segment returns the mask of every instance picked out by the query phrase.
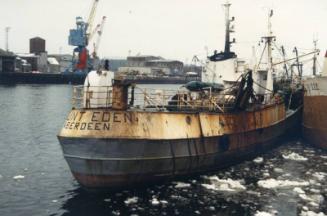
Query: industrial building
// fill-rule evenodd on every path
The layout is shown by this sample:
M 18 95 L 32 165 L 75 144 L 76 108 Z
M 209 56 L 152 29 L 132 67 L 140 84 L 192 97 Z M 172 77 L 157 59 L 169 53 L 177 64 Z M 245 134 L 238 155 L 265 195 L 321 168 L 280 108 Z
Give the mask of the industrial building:
M 144 67 L 146 66 L 146 62 L 154 60 L 162 60 L 163 58 L 159 56 L 143 55 L 139 55 L 141 56 L 128 56 L 127 59 L 127 66 L 130 67 Z
M 23 72 L 30 72 L 51 73 L 57 73 L 61 72 L 60 61 L 59 61 L 55 58 L 54 58 L 50 56 L 49 58 L 46 49 L 46 40 L 43 39 L 39 37 L 35 37 L 30 39 L 29 43 L 30 47 L 30 53 L 21 53 L 16 55 L 18 56 L 17 60 L 18 68 L 17 66 L 18 71 Z
M 110 58 L 109 61 L 109 69 L 112 71 L 117 72 L 120 67 L 125 67 L 127 64 L 127 60 L 125 59 L 121 59 L 115 58 L 117 59 Z
M 0 50 L 0 73 L 16 72 L 15 71 L 15 61 L 16 57 L 12 52 L 8 52 L 1 49 Z
M 46 41 L 43 39 L 39 37 L 35 37 L 30 39 L 30 53 L 35 53 L 33 54 L 39 55 L 41 53 L 45 53 L 46 51 Z
M 50 64 L 49 58 L 55 58 L 56 60 L 59 64 L 59 70 L 57 70 L 61 73 L 66 72 L 72 72 L 72 60 L 73 56 L 69 54 L 49 54 L 48 57 L 48 61 Z M 54 67 L 56 68 L 55 65 Z
M 48 67 L 48 71 L 46 72 L 51 73 L 55 72 L 58 73 L 60 72 L 60 65 L 56 58 L 52 57 L 48 57 L 47 60 Z
M 159 56 L 154 56 L 148 55 L 146 56 L 131 56 L 127 57 L 127 62 L 126 66 L 122 67 L 121 67 L 117 70 L 122 73 L 137 75 L 155 76 L 174 76 L 183 75 L 183 62 L 182 62 L 175 60 L 167 60 Z
M 30 72 L 32 71 L 32 67 L 30 63 L 28 62 L 26 62 L 28 61 L 17 56 L 16 58 L 15 65 L 16 63 L 16 67 L 15 72 L 21 72 L 25 73 L 26 72 Z

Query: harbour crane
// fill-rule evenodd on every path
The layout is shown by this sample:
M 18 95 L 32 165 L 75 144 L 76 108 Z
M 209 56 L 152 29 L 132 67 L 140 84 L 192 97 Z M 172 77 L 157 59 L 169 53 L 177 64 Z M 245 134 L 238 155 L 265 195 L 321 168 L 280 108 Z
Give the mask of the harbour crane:
M 94 0 L 86 23 L 81 16 L 76 17 L 76 28 L 70 30 L 69 39 L 69 45 L 77 47 L 74 50 L 72 64 L 73 72 L 84 73 L 82 74 L 88 73 L 89 70 L 92 69 L 92 63 L 90 59 L 89 51 L 87 47 L 94 34 L 100 26 L 99 25 L 93 30 L 93 24 L 99 0 Z M 76 60 L 76 56 L 78 56 L 77 58 Z
M 104 27 L 106 19 L 106 16 L 103 16 L 101 24 L 98 25 L 99 27 L 97 31 L 98 37 L 97 36 L 97 40 L 94 44 L 93 42 L 93 47 L 94 49 L 92 55 L 93 59 L 98 58 L 98 55 L 97 54 L 101 40 Z

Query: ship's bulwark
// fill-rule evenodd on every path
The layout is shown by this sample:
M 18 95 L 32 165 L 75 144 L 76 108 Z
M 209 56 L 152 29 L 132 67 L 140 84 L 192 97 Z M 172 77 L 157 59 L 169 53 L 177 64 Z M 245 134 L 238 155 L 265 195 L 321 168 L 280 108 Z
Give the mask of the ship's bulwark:
M 73 110 L 67 119 L 63 129 L 58 136 L 66 159 L 73 174 L 80 184 L 89 188 L 108 188 L 131 185 L 136 183 L 152 181 L 176 176 L 193 174 L 216 169 L 235 162 L 249 155 L 254 154 L 278 144 L 278 140 L 290 130 L 299 125 L 300 117 L 300 111 L 286 117 L 284 105 L 275 105 L 256 112 L 244 112 L 236 114 L 187 113 L 123 111 L 111 111 L 98 109 L 90 110 Z
M 321 148 L 327 149 L 327 114 L 326 110 L 327 106 L 327 95 L 311 95 L 309 96 L 304 96 L 304 100 L 303 121 L 303 136 L 308 142 L 313 144 Z

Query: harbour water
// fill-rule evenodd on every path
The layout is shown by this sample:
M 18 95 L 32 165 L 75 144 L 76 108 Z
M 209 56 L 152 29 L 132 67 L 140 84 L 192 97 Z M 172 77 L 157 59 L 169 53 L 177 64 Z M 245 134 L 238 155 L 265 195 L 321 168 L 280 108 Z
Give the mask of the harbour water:
M 163 183 L 109 193 L 99 194 L 90 194 L 81 189 L 72 176 L 64 159 L 56 137 L 71 107 L 72 86 L 67 85 L 18 85 L 14 86 L 0 86 L 0 216 L 19 215 L 122 215 L 266 215 L 316 215 L 327 215 L 327 152 L 310 147 L 300 140 L 286 141 L 278 148 L 270 152 L 226 169 L 204 175 L 191 177 Z M 165 89 L 175 89 L 178 85 L 165 85 Z

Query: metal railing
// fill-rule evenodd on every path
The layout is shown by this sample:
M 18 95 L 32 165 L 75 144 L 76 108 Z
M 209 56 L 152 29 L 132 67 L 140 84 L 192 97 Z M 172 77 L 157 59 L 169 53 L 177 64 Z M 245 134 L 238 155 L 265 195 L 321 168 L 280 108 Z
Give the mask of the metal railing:
M 178 89 L 180 90 L 170 90 L 148 89 L 142 89 L 138 88 L 135 92 L 135 96 L 134 105 L 135 105 L 142 109 L 151 108 L 159 110 L 176 110 L 174 111 L 183 110 L 201 110 L 218 111 L 223 112 L 228 108 L 232 108 L 232 103 L 231 103 L 234 98 L 232 95 L 223 94 L 215 95 L 210 91 L 202 92 L 190 92 L 186 90 Z
M 72 104 L 74 108 L 107 108 L 112 106 L 112 86 L 89 86 L 91 87 L 83 86 L 73 86 L 73 91 Z
M 197 92 L 191 92 L 183 89 L 173 90 L 142 88 L 135 87 L 134 92 L 129 88 L 128 99 L 129 109 L 151 110 L 170 111 L 202 111 L 200 110 L 219 112 L 225 112 L 233 108 L 235 100 L 235 96 L 231 94 L 215 93 L 209 89 L 205 91 Z M 72 102 L 74 108 L 83 108 L 87 109 L 92 108 L 111 108 L 114 100 L 116 99 L 113 96 L 113 90 L 112 86 L 100 86 L 102 87 L 92 86 L 88 87 L 82 86 L 74 86 Z M 134 94 L 132 97 L 132 91 Z

